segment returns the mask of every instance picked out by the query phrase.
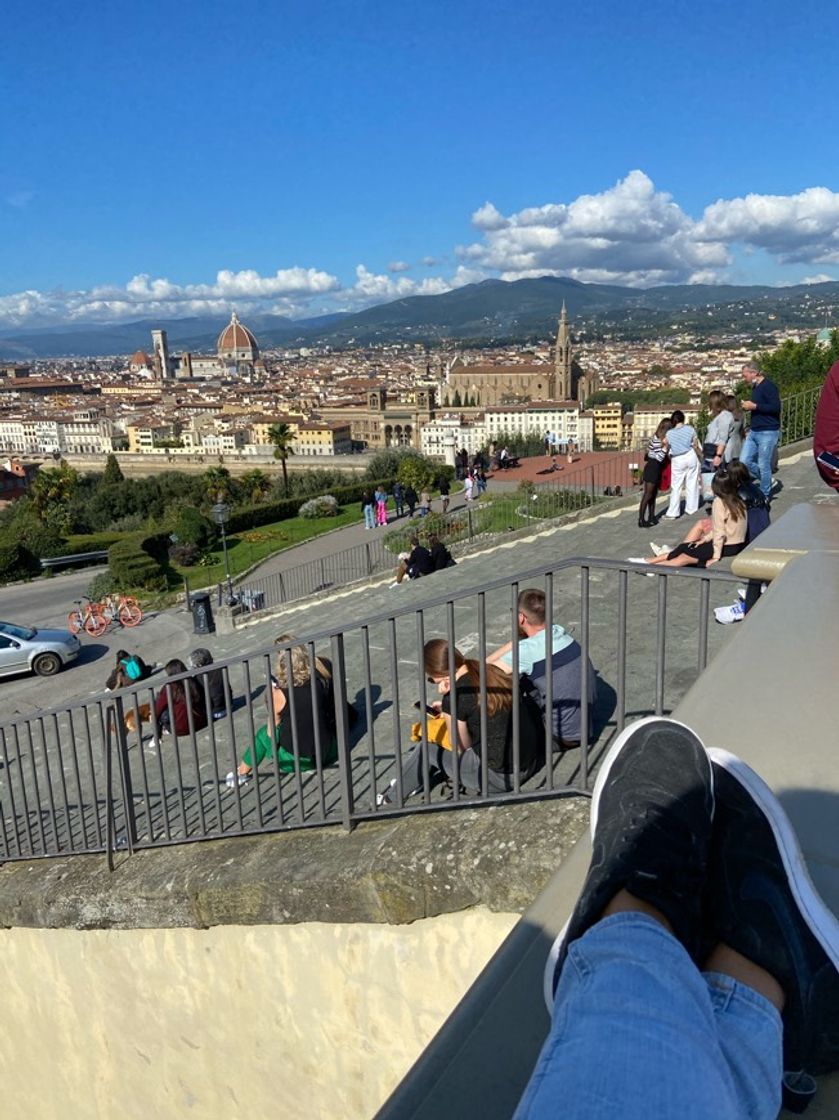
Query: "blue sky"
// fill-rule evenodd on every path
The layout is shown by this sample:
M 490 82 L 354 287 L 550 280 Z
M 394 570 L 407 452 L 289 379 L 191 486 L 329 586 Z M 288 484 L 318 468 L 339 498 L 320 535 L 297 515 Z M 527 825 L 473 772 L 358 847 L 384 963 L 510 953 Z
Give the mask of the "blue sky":
M 832 43 L 839 28 L 839 7 L 832 3 L 592 3 L 397 2 L 219 3 L 214 0 L 56 3 L 9 0 L 0 47 L 0 326 L 181 315 L 238 308 L 300 315 L 450 287 L 484 276 L 516 277 L 544 272 L 639 285 L 719 279 L 772 283 L 839 276 L 839 207 Z

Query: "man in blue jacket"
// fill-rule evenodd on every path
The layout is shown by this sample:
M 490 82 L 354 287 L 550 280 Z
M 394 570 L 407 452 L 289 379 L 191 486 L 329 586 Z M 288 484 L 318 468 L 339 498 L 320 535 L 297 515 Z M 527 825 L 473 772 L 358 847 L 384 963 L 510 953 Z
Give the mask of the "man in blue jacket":
M 759 482 L 760 487 L 767 500 L 771 499 L 772 481 L 772 459 L 779 440 L 781 404 L 779 390 L 773 382 L 764 376 L 757 363 L 752 361 L 743 366 L 742 376 L 752 387 L 751 399 L 742 401 L 742 408 L 751 414 L 750 428 L 739 458 Z

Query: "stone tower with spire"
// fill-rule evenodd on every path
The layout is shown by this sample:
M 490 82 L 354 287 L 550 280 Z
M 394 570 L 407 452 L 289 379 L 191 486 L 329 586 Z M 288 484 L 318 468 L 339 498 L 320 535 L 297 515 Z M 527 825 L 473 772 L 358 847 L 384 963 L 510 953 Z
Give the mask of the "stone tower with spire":
M 554 367 L 555 373 L 555 388 L 557 399 L 562 400 L 568 400 L 573 399 L 572 368 L 572 358 L 571 343 L 566 306 L 563 300 L 556 339 Z

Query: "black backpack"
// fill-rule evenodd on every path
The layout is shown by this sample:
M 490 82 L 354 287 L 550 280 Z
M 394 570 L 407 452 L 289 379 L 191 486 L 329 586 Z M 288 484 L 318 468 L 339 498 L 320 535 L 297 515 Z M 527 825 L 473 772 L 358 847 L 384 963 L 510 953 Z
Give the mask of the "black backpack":
M 769 503 L 762 491 L 752 482 L 738 490 L 738 495 L 746 506 L 747 518 L 747 529 L 746 542 L 751 543 L 771 524 L 770 508 Z

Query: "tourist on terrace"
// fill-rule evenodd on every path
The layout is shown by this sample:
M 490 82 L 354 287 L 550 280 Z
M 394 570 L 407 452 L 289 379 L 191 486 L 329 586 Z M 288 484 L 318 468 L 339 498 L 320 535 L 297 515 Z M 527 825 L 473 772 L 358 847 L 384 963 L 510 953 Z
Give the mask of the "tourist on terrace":
M 154 708 L 155 738 L 173 732 L 180 736 L 186 736 L 206 728 L 208 722 L 204 694 L 193 679 L 187 677 L 164 685 L 158 693 Z M 172 659 L 165 664 L 165 673 L 170 677 L 188 673 L 187 667 L 181 659 Z
M 743 378 L 751 385 L 751 399 L 742 401 L 740 406 L 750 413 L 750 427 L 739 458 L 749 469 L 753 477 L 758 478 L 760 486 L 767 500 L 771 500 L 772 490 L 772 459 L 779 442 L 781 403 L 778 388 L 772 381 L 765 377 L 757 363 L 752 361 L 742 367 Z
M 387 513 L 387 493 L 383 486 L 378 486 L 374 494 L 374 498 L 376 509 L 376 524 L 378 527 L 387 526 L 388 522 Z
M 209 698 L 209 709 L 214 721 L 222 718 L 228 713 L 228 699 L 223 670 L 214 668 L 198 674 L 196 678 L 196 683 L 203 696 L 206 687 Z M 189 656 L 190 669 L 205 669 L 213 664 L 213 657 L 211 652 L 202 646 L 192 651 Z
M 739 461 L 745 436 L 745 427 L 744 414 L 735 395 L 729 395 L 726 399 L 726 409 L 731 413 L 733 420 L 733 428 L 724 453 L 724 461 L 726 465 Z
M 278 650 L 270 685 L 265 694 L 266 702 L 273 713 L 274 730 L 272 735 L 270 722 L 258 729 L 252 749 L 246 750 L 236 773 L 228 772 L 225 781 L 229 788 L 247 783 L 253 769 L 276 752 L 278 771 L 284 774 L 317 769 L 318 752 L 322 766 L 331 765 L 337 757 L 337 749 L 331 673 L 329 664 L 315 655 L 311 665 L 309 651 L 305 645 L 294 645 L 288 650 Z M 275 640 L 278 644 L 294 641 L 293 635 L 284 634 Z M 313 671 L 315 676 L 315 688 L 310 684 Z
M 419 514 L 421 518 L 427 517 L 431 509 L 431 498 L 427 486 L 421 490 L 419 501 Z
M 839 1069 L 839 922 L 815 892 L 790 822 L 770 789 L 744 762 L 723 750 L 706 748 L 692 731 L 673 720 L 651 717 L 624 729 L 600 767 L 591 805 L 592 860 L 573 912 L 549 954 L 544 985 L 553 1024 L 513 1120 L 648 1120 L 740 1120 L 777 1120 L 784 1086 L 804 1105 L 816 1086 L 809 1075 Z
M 735 428 L 735 420 L 728 408 L 728 396 L 719 390 L 712 390 L 708 396 L 708 406 L 711 417 L 705 436 L 703 447 L 703 472 L 709 473 L 717 470 L 726 463 L 725 454 Z
M 105 688 L 109 691 L 115 691 L 145 680 L 152 674 L 152 670 L 139 655 L 121 649 L 116 652 L 116 666 L 108 678 Z
M 819 472 L 823 480 L 832 488 L 839 491 L 839 463 L 831 463 L 824 458 L 818 459 L 826 454 L 839 461 L 839 362 L 835 362 L 831 367 L 822 388 L 816 414 L 814 431 L 813 452 Z
M 707 522 L 701 521 L 694 525 L 680 544 L 670 551 L 644 558 L 630 558 L 633 562 L 664 566 L 698 566 L 703 568 L 737 554 L 746 546 L 748 525 L 746 504 L 738 492 L 738 481 L 727 471 L 720 471 L 714 476 L 712 487 L 714 496 L 711 512 L 711 525 L 707 528 Z
M 655 507 L 662 477 L 663 468 L 667 455 L 664 439 L 672 426 L 672 421 L 666 417 L 659 424 L 648 443 L 642 477 L 643 488 L 639 512 L 638 525 L 642 528 L 651 528 L 655 523 Z
M 441 477 L 438 484 L 439 491 L 442 502 L 442 513 L 446 513 L 449 507 L 451 489 L 449 481 L 446 477 Z
M 559 624 L 553 623 L 551 631 L 552 710 L 551 729 L 554 750 L 560 751 L 579 747 L 581 742 L 582 648 Z M 526 588 L 519 593 L 517 607 L 518 671 L 527 675 L 534 686 L 544 721 L 547 704 L 546 618 L 546 595 L 538 588 Z M 511 674 L 513 666 L 513 642 L 509 641 L 487 656 L 487 662 Z M 597 678 L 593 665 L 588 661 L 588 728 L 592 728 L 592 717 L 597 695 Z
M 700 463 L 697 453 L 699 446 L 697 434 L 694 428 L 685 422 L 684 412 L 676 409 L 671 416 L 672 427 L 663 439 L 670 458 L 672 470 L 670 500 L 668 509 L 664 517 L 669 520 L 678 519 L 681 515 L 681 495 L 683 485 L 685 492 L 685 513 L 689 515 L 695 514 L 699 508 L 700 494 Z
M 465 658 L 455 647 L 453 670 L 449 663 L 449 642 L 441 638 L 426 642 L 423 653 L 423 665 L 429 684 L 436 685 L 442 700 L 433 702 L 428 706 L 446 722 L 446 741 L 458 751 L 460 784 L 469 791 L 481 792 L 482 786 L 482 757 L 487 757 L 487 790 L 496 793 L 510 790 L 514 787 L 513 688 L 519 686 L 498 665 L 485 665 L 486 692 L 481 694 L 479 661 Z M 528 693 L 522 689 L 519 700 L 519 778 L 523 783 L 537 771 L 544 757 L 544 730 L 537 705 Z M 402 788 L 405 798 L 423 789 L 423 759 L 421 742 L 405 754 L 402 767 Z M 429 768 L 433 778 L 443 775 L 454 781 L 455 765 L 451 748 L 429 743 Z M 397 783 L 394 778 L 386 792 L 378 794 L 377 804 L 391 804 L 396 794 Z M 481 710 L 486 708 L 487 743 L 481 743 Z M 457 726 L 452 723 L 452 706 L 456 706 Z M 452 686 L 455 690 L 455 705 L 452 701 Z
M 418 501 L 418 496 L 413 486 L 409 485 L 404 489 L 404 500 L 408 507 L 409 517 L 413 519 L 415 512 L 415 508 Z
M 361 506 L 365 524 L 365 529 L 373 529 L 375 526 L 375 503 L 373 495 L 369 490 L 365 490 L 362 495 Z
M 400 562 L 395 573 L 395 582 L 389 586 L 396 586 L 402 583 L 406 576 L 410 579 L 417 579 L 430 573 L 433 569 L 429 550 L 421 544 L 418 537 L 415 535 L 410 538 L 411 551 L 406 554 L 400 554 Z
M 403 516 L 405 505 L 405 492 L 401 483 L 397 480 L 393 485 L 392 490 L 395 506 L 396 518 Z
M 455 566 L 455 562 L 448 548 L 439 540 L 438 536 L 433 534 L 429 536 L 429 543 L 430 559 L 433 573 L 444 569 Z

